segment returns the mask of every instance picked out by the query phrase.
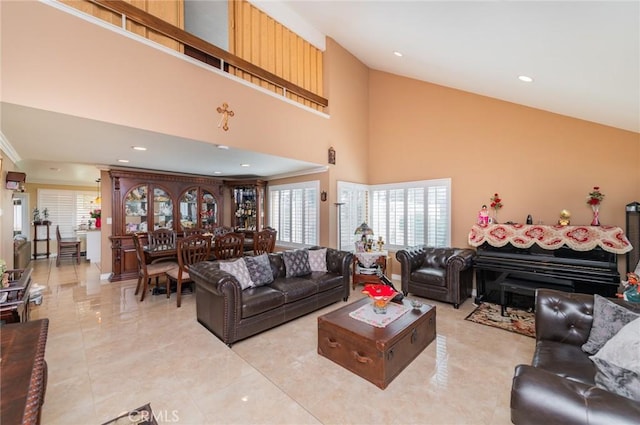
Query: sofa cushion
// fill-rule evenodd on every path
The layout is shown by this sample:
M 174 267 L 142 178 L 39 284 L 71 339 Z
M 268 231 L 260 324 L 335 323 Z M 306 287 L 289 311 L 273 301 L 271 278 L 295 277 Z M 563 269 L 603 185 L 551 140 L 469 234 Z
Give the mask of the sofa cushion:
M 597 370 L 595 378 L 597 386 L 625 397 L 640 401 L 640 319 L 635 319 L 626 325 L 601 348 L 595 355 L 590 357 L 595 363 Z
M 327 270 L 326 262 L 326 258 L 327 248 L 321 248 L 323 249 L 309 250 L 308 249 L 308 253 L 310 269 L 313 272 L 326 272 Z
M 250 317 L 282 306 L 285 302 L 285 297 L 283 293 L 268 286 L 248 288 L 242 292 L 242 318 Z
M 428 285 L 445 287 L 445 269 L 437 268 L 425 267 L 421 267 L 411 273 L 410 280 L 416 283 L 423 283 Z
M 281 291 L 285 297 L 284 302 L 285 304 L 314 295 L 318 292 L 318 287 L 316 283 L 310 280 L 302 278 L 295 277 L 293 278 L 283 278 L 277 279 L 269 286 L 272 288 Z
M 244 257 L 244 260 L 254 287 L 270 284 L 273 280 L 273 274 L 267 254 L 262 254 L 257 256 L 250 256 Z
M 240 259 L 224 261 L 220 261 L 219 265 L 220 269 L 229 273 L 235 277 L 240 284 L 242 289 L 244 290 L 253 286 L 253 283 L 246 265 L 244 259 L 240 258 Z
M 322 292 L 339 287 L 343 286 L 343 276 L 332 273 L 324 272 L 312 272 L 310 276 L 306 277 L 317 285 L 317 291 Z
M 579 345 L 567 344 L 563 342 L 548 340 L 541 340 L 537 342 L 535 352 L 533 358 L 532 365 L 537 368 L 543 369 L 556 375 L 578 382 L 590 385 L 595 385 L 594 380 L 596 369 L 593 363 L 582 351 Z
M 301 250 L 286 251 L 282 254 L 285 265 L 286 273 L 286 278 L 302 276 L 312 273 L 309 264 L 308 250 L 301 249 Z
M 604 297 L 594 294 L 593 317 L 593 321 L 588 340 L 582 346 L 582 350 L 589 354 L 594 354 L 604 346 L 606 342 L 628 323 L 640 316 L 626 308 L 612 302 Z

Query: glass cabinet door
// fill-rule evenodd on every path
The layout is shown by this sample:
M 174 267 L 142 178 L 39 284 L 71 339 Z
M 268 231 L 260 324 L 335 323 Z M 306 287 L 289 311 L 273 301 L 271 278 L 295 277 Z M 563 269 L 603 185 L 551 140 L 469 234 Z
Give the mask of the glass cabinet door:
M 164 228 L 173 229 L 173 203 L 171 198 L 167 192 L 163 189 L 158 187 L 154 188 L 153 208 L 154 218 L 153 216 L 154 229 L 149 230 L 155 230 Z
M 193 188 L 186 191 L 180 199 L 179 203 L 180 225 L 180 230 L 198 228 L 198 188 Z
M 148 196 L 148 185 L 140 185 L 135 187 L 126 195 L 124 204 L 125 210 L 125 233 L 133 233 L 141 231 L 143 232 L 148 230 Z
M 202 228 L 210 230 L 214 227 L 218 225 L 218 208 L 216 199 L 214 195 L 206 190 L 202 190 L 202 198 L 200 206 L 200 214 L 201 224 Z
M 256 201 L 257 195 L 255 187 L 238 187 L 234 189 L 235 214 L 234 221 L 235 228 L 249 230 L 256 230 L 257 206 Z

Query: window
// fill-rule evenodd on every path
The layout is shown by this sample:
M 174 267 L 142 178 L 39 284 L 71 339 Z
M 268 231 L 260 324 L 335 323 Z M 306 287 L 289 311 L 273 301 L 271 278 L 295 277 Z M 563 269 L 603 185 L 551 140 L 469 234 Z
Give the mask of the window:
M 277 230 L 277 241 L 278 245 L 303 246 L 312 246 L 318 244 L 319 224 L 319 180 L 301 183 L 285 185 L 269 186 L 269 192 L 270 208 L 269 225 Z
M 345 250 L 353 250 L 355 241 L 361 237 L 354 235 L 354 230 L 363 222 L 368 222 L 367 215 L 369 193 L 368 186 L 354 183 L 342 182 L 337 182 L 338 194 L 338 202 L 343 204 L 337 206 L 339 215 L 338 234 L 338 240 L 339 242 L 338 249 Z
M 49 218 L 53 226 L 60 226 L 60 232 L 63 237 L 69 237 L 73 236 L 73 231 L 78 228 L 82 223 L 87 224 L 91 211 L 100 207 L 95 203 L 96 193 L 89 191 L 60 190 L 46 189 L 38 189 L 37 203 L 42 219 L 44 208 L 48 209 Z
M 340 201 L 345 203 L 341 208 L 340 239 L 344 250 L 352 250 L 354 240 L 353 231 L 362 221 L 366 221 L 372 227 L 376 239 L 381 236 L 387 248 L 396 249 L 423 244 L 436 247 L 450 246 L 450 179 L 440 179 L 370 186 L 356 185 L 350 183 L 338 182 L 338 190 L 340 194 Z M 369 207 L 366 199 L 372 199 Z M 359 217 L 354 222 L 352 217 Z M 363 190 L 369 193 L 362 194 Z

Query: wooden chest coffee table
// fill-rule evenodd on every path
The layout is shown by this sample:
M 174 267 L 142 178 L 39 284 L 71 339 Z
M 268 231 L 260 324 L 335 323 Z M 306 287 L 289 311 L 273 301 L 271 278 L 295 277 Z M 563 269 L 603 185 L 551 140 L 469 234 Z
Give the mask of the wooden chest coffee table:
M 422 305 L 420 309 L 412 309 L 408 301 L 402 300 L 410 310 L 383 328 L 379 328 L 351 317 L 349 313 L 372 301 L 368 297 L 318 317 L 318 353 L 383 389 L 435 339 L 436 331 L 436 306 Z

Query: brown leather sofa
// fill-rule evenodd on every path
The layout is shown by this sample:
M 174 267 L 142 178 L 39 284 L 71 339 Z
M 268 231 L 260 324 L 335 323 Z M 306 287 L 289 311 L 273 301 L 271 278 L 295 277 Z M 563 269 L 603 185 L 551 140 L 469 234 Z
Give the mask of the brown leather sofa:
M 268 255 L 274 281 L 268 285 L 242 290 L 240 283 L 234 276 L 220 269 L 218 261 L 201 262 L 190 267 L 190 275 L 196 285 L 196 300 L 197 320 L 211 332 L 229 346 L 235 342 L 244 339 L 341 300 L 346 301 L 350 294 L 350 266 L 353 255 L 348 252 L 327 248 L 326 259 L 327 272 L 315 272 L 299 277 L 287 277 L 282 253 L 273 253 Z
M 471 249 L 445 248 L 437 248 L 420 245 L 397 251 L 396 258 L 401 264 L 401 288 L 405 296 L 409 293 L 423 297 L 453 304 L 456 309 L 467 298 L 471 296 L 473 287 L 473 263 L 475 256 L 475 251 Z
M 536 348 L 531 365 L 518 365 L 515 370 L 511 393 L 511 421 L 517 425 L 552 424 L 565 425 L 607 425 L 640 424 L 640 403 L 597 387 L 595 383 L 596 368 L 585 352 L 580 348 L 588 339 L 593 319 L 593 295 L 561 292 L 547 289 L 538 289 L 536 296 L 536 311 L 535 315 L 536 337 Z M 621 300 L 611 300 L 616 303 L 624 306 L 635 312 L 640 312 L 640 304 L 627 303 Z

